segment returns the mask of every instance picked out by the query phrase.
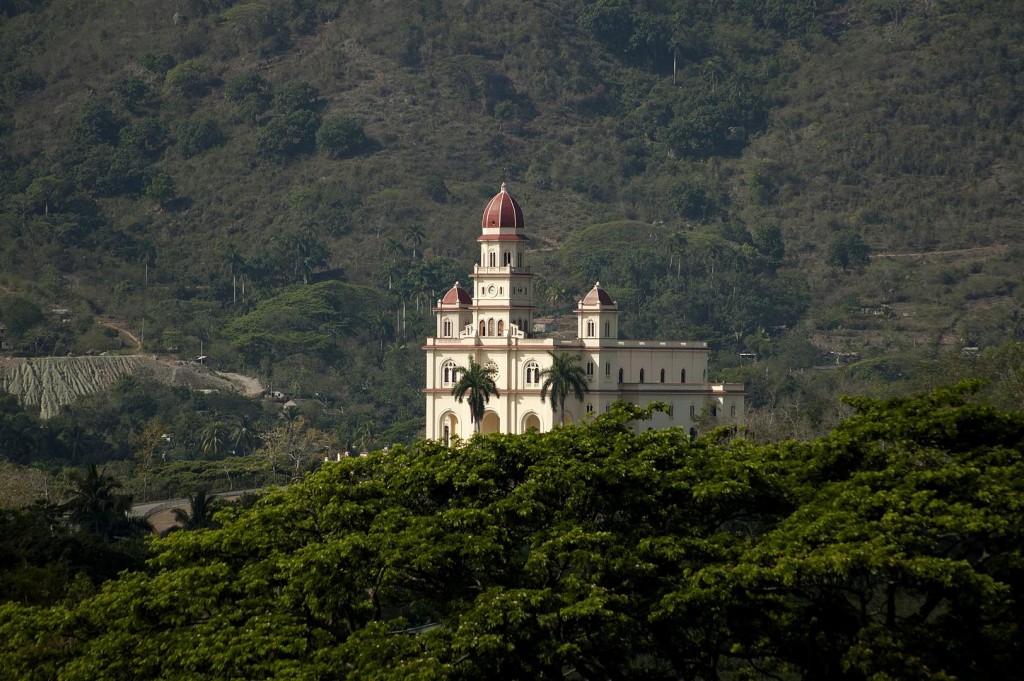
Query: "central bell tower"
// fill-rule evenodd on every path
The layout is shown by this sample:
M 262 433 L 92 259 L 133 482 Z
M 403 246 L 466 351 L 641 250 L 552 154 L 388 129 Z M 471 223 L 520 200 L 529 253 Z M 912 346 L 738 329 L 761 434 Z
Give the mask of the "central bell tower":
M 522 210 L 517 202 L 507 191 L 503 182 L 500 192 L 491 199 L 483 213 L 481 234 L 477 240 L 480 245 L 480 257 L 472 272 L 474 309 L 473 319 L 475 334 L 480 337 L 506 337 L 525 338 L 532 327 L 534 312 L 534 275 L 524 263 L 526 247 L 529 239 L 523 232 L 524 223 Z

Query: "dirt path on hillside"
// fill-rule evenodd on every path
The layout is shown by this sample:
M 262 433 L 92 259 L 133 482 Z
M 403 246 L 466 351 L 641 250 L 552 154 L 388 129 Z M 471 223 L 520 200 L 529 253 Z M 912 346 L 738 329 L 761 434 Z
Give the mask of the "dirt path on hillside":
M 933 251 L 902 253 L 897 252 L 877 253 L 872 253 L 870 257 L 898 258 L 907 257 L 922 257 L 946 255 L 954 255 L 975 252 L 994 252 L 1006 250 L 1006 245 L 994 245 L 992 246 L 987 246 L 937 251 Z
M 125 324 L 116 321 L 109 318 L 97 318 L 97 323 L 108 328 L 115 330 L 121 335 L 126 336 L 131 342 L 134 347 L 132 348 L 135 353 L 141 353 L 142 343 L 140 339 L 133 333 L 129 329 Z
M 261 395 L 264 391 L 264 387 L 258 379 L 231 372 L 219 372 L 218 370 L 217 375 L 229 381 L 238 387 L 242 387 L 241 393 L 248 397 L 256 397 Z

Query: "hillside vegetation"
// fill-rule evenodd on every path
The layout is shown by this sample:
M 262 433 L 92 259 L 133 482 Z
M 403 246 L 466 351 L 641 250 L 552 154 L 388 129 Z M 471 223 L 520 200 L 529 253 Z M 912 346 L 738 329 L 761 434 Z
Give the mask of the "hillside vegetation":
M 422 428 L 420 339 L 434 328 L 429 305 L 472 267 L 480 210 L 504 179 L 524 207 L 543 314 L 565 314 L 598 277 L 625 310 L 624 332 L 633 337 L 696 337 L 713 343 L 719 376 L 748 381 L 752 407 L 768 411 L 831 403 L 836 391 L 900 392 L 934 379 L 935 358 L 966 345 L 992 349 L 1024 335 L 1019 242 L 1024 54 L 1024 7 L 1008 0 L 721 0 L 715 3 L 546 0 L 534 3 L 431 0 L 410 3 L 298 0 L 141 2 L 6 0 L 0 6 L 0 317 L 18 354 L 100 353 L 123 345 L 115 332 L 96 323 L 100 315 L 124 321 L 144 339 L 146 352 L 210 356 L 223 367 L 248 370 L 290 395 L 322 398 L 346 408 L 333 430 L 346 442 L 373 432 L 408 441 Z M 834 419 L 811 409 L 806 427 L 818 430 Z M 828 375 L 804 369 L 852 364 Z

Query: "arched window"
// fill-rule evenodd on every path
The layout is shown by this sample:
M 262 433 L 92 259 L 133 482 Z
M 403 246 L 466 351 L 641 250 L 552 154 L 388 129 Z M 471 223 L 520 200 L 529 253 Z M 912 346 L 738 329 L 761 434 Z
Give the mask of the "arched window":
M 444 445 L 448 445 L 450 441 L 450 427 L 446 424 L 443 429 L 443 441 Z
M 446 319 L 443 323 L 443 337 L 452 337 L 452 324 L 451 320 Z
M 511 265 L 511 254 L 510 252 L 506 250 L 503 254 L 503 265 L 506 266 Z
M 604 329 L 604 336 L 607 337 L 611 337 L 610 330 L 610 322 L 605 322 Z
M 686 370 L 682 368 L 680 376 L 680 383 L 685 383 L 686 381 Z
M 665 370 L 661 368 L 660 373 L 660 382 L 663 383 L 665 382 Z
M 457 368 L 455 362 L 451 360 L 446 360 L 442 365 L 442 386 L 447 387 L 453 385 L 457 380 Z
M 495 335 L 495 322 L 493 318 L 490 318 L 487 323 L 487 336 L 491 336 Z
M 639 381 L 640 383 L 644 383 L 645 378 L 645 374 L 644 369 L 640 369 L 639 376 Z
M 504 321 L 502 320 L 498 320 L 497 327 L 497 335 L 500 336 L 504 336 Z
M 589 403 L 586 406 L 586 413 L 589 414 L 593 412 L 593 405 Z
M 491 267 L 495 266 L 496 262 L 496 253 L 492 252 L 489 255 L 489 264 Z
M 610 362 L 606 362 L 605 367 L 605 375 L 606 377 L 610 377 L 611 373 L 611 369 Z
M 703 382 L 707 382 L 707 369 L 704 369 L 703 372 L 702 380 Z
M 621 367 L 618 373 L 618 382 L 622 384 L 624 377 L 624 371 Z
M 538 363 L 534 361 L 529 361 L 525 366 L 525 384 L 528 386 L 536 386 L 539 382 L 539 372 L 540 372 Z
M 592 362 L 588 362 L 586 368 L 586 374 L 588 377 L 592 377 L 594 373 L 594 363 Z
M 522 263 L 523 257 L 522 253 L 518 253 L 517 256 L 517 267 L 522 267 Z
M 594 337 L 595 333 L 595 324 L 592 320 L 587 322 L 586 331 L 586 336 L 589 338 Z
M 479 324 L 479 335 L 482 336 L 486 336 L 486 322 L 482 319 Z

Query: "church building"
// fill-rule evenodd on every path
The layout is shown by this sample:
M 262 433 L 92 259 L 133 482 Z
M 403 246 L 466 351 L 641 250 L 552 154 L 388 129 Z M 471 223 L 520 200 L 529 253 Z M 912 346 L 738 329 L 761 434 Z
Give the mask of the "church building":
M 652 420 L 634 424 L 639 429 L 680 426 L 695 434 L 695 421 L 703 414 L 714 416 L 719 424 L 742 424 L 744 413 L 743 384 L 709 383 L 707 342 L 667 340 L 623 340 L 619 338 L 619 308 L 598 282 L 576 305 L 576 338 L 564 339 L 533 333 L 535 312 L 534 299 L 535 276 L 527 264 L 527 239 L 521 207 L 502 184 L 501 191 L 488 202 L 483 214 L 479 257 L 467 288 L 458 282 L 436 303 L 436 336 L 426 338 L 426 437 L 448 441 L 453 435 L 465 439 L 474 433 L 468 401 L 457 402 L 451 393 L 460 367 L 468 367 L 470 360 L 492 369 L 499 396 L 489 399 L 479 432 L 523 433 L 530 429 L 547 431 L 559 423 L 562 415 L 553 413 L 550 398 L 541 402 L 542 372 L 551 365 L 553 352 L 578 355 L 590 387 L 580 402 L 570 393 L 565 402 L 565 423 L 608 410 L 619 399 L 644 407 L 657 400 L 669 404 L 668 413 L 655 413 Z

